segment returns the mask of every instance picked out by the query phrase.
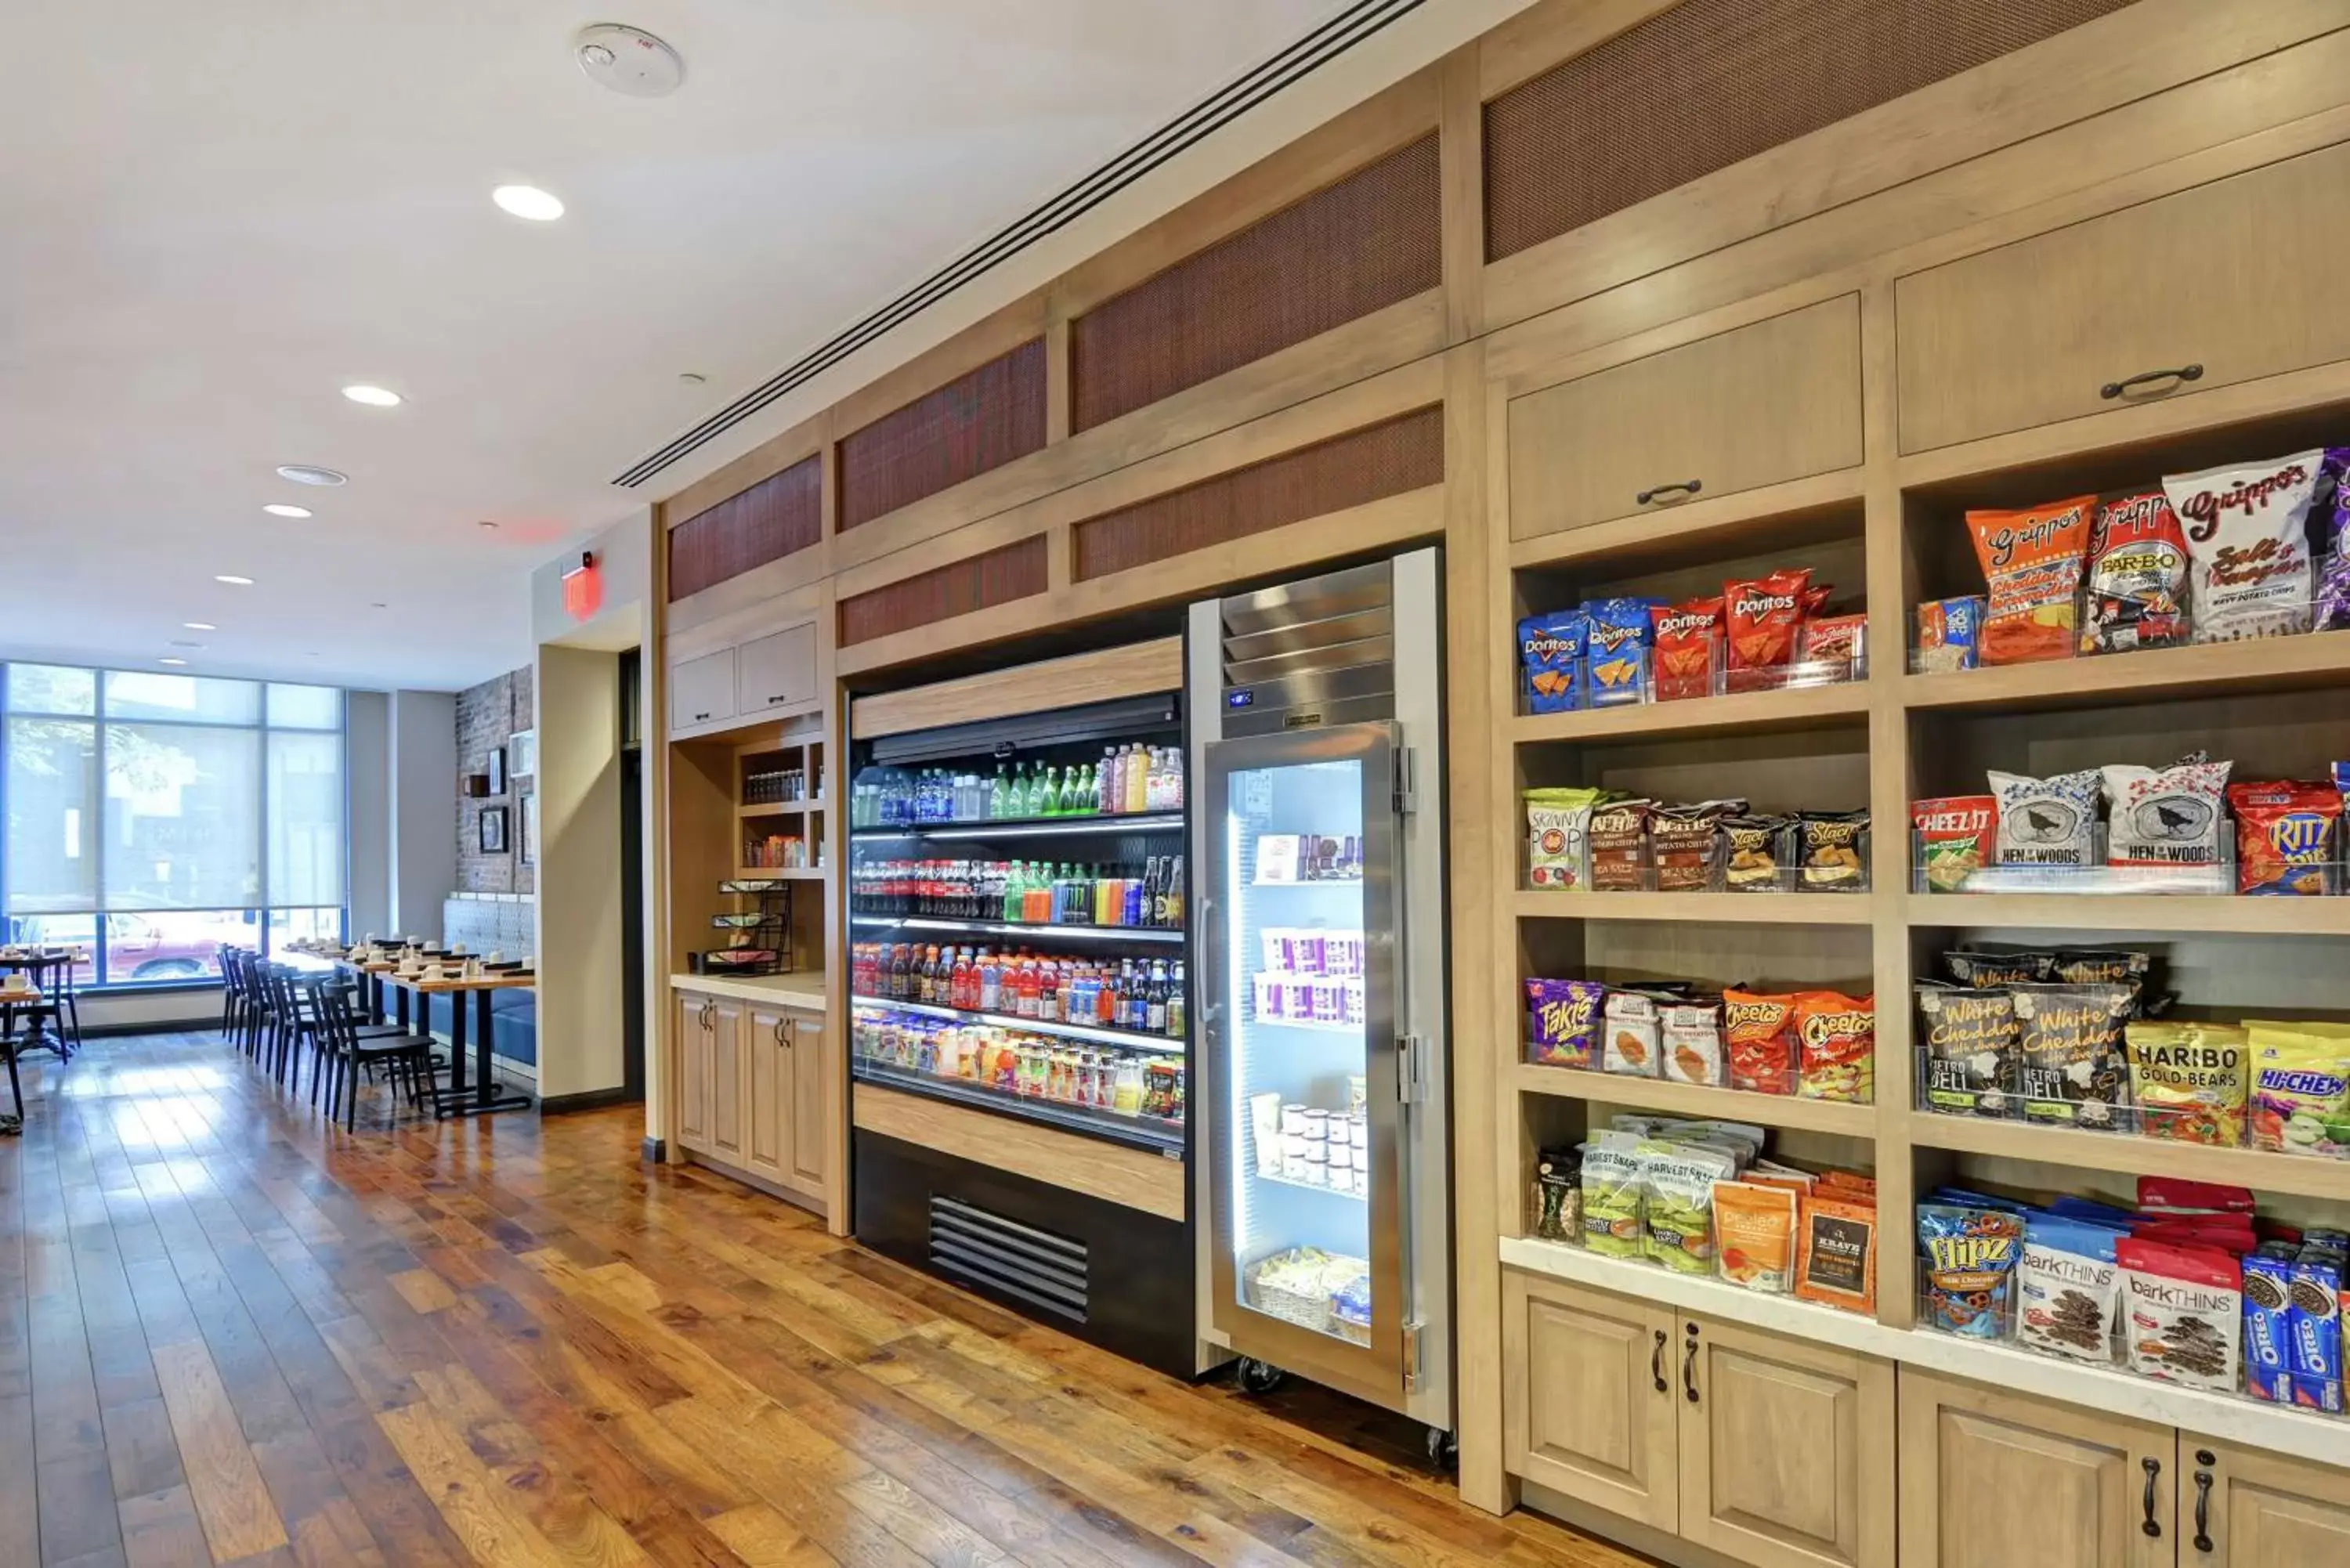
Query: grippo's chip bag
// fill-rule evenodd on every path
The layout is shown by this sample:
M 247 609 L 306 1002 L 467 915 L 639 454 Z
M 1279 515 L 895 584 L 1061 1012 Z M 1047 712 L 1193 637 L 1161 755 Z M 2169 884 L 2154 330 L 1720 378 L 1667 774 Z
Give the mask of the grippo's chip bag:
M 1981 659 L 1988 666 L 2069 658 L 2074 650 L 2076 610 L 2096 498 L 2083 496 L 2049 504 L 2012 511 L 1969 511 L 1966 518 L 1988 586 L 1988 611 L 1981 639 Z

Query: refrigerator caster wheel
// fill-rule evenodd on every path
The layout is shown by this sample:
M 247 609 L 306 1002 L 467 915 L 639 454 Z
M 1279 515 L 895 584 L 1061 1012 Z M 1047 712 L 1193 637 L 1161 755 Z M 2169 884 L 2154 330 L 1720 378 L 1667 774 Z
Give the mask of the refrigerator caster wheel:
M 1241 1357 L 1237 1363 L 1236 1378 L 1238 1386 L 1243 1392 L 1255 1396 L 1269 1395 L 1284 1382 L 1287 1376 L 1284 1370 L 1268 1363 L 1251 1357 Z
M 1459 1456 L 1457 1434 L 1431 1427 L 1427 1433 L 1427 1451 L 1430 1466 L 1440 1473 L 1451 1473 L 1458 1469 Z

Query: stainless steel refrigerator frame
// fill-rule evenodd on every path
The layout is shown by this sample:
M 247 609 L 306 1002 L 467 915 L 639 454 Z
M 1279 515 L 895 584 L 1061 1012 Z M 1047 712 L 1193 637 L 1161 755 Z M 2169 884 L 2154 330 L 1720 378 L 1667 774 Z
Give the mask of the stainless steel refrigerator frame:
M 1281 732 L 1225 739 L 1223 600 L 1193 605 L 1189 646 L 1195 930 L 1195 1006 L 1192 1109 L 1201 1337 L 1210 1344 L 1353 1395 L 1449 1432 L 1454 1425 L 1443 771 L 1440 553 L 1430 547 L 1378 565 L 1390 573 L 1393 703 L 1350 678 L 1327 683 L 1332 700 L 1291 717 Z M 1374 1170 L 1368 1200 L 1372 1304 L 1371 1345 L 1363 1348 L 1254 1310 L 1243 1300 L 1233 1231 L 1235 1112 L 1231 1087 L 1240 1021 L 1231 1015 L 1237 983 L 1226 898 L 1229 781 L 1234 770 L 1348 759 L 1363 762 L 1367 1118 Z

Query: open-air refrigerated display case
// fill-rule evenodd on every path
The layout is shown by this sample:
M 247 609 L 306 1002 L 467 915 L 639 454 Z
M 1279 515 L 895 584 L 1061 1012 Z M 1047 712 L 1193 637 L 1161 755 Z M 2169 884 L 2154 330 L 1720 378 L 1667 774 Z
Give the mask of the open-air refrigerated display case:
M 1263 1390 L 1292 1372 L 1427 1422 L 1438 1446 L 1453 1428 L 1443 901 L 1439 554 L 1431 549 L 1271 590 L 1193 606 L 1190 631 L 1201 990 L 1199 1200 L 1202 1207 L 1202 1336 L 1240 1355 L 1243 1384 Z
M 1187 767 L 1180 693 L 1170 691 L 857 741 L 848 813 L 854 1202 L 858 1234 L 869 1244 L 1136 1358 L 1187 1376 L 1196 1370 L 1191 1242 L 1180 1178 L 1188 1147 L 1192 1006 L 1187 935 Z M 1136 1160 L 1167 1174 L 1175 1202 L 1141 1210 Z

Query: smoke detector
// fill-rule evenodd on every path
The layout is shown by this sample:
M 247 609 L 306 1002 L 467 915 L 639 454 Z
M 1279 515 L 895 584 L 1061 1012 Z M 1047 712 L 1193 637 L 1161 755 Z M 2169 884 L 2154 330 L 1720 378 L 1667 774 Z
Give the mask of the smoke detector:
M 575 58 L 588 78 L 618 93 L 640 98 L 659 98 L 673 92 L 682 82 L 685 65 L 676 51 L 658 36 L 635 27 L 618 24 L 596 24 L 582 29 L 574 41 Z
M 301 484 L 322 487 L 337 487 L 348 483 L 348 476 L 337 471 L 318 466 L 304 464 L 286 464 L 277 466 L 276 472 L 284 479 Z

